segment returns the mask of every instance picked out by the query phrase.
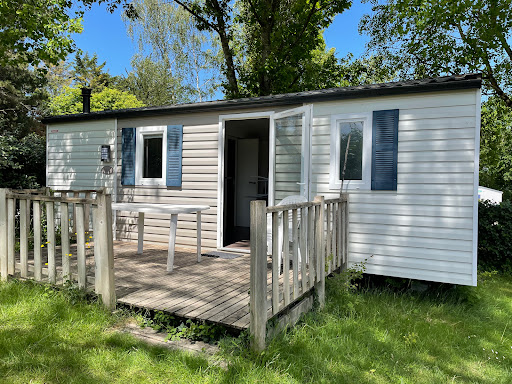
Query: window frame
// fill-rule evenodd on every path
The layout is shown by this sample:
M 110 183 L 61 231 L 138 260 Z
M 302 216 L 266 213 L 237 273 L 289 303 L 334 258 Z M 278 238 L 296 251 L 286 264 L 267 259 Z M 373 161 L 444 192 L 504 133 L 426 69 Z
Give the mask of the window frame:
M 345 180 L 343 184 L 343 190 L 371 190 L 372 142 L 372 113 L 352 113 L 350 114 L 339 114 L 331 115 L 330 146 L 330 170 L 329 189 L 340 190 L 341 186 L 340 171 L 341 150 L 340 148 L 341 132 L 338 127 L 340 122 L 355 122 L 362 121 L 363 125 L 362 180 Z
M 136 146 L 135 151 L 136 155 L 135 164 L 135 184 L 143 186 L 149 185 L 166 186 L 167 162 L 167 126 L 145 126 L 145 127 L 136 127 Z M 143 175 L 144 153 L 144 136 L 155 136 L 160 134 L 162 135 L 162 178 L 144 178 Z

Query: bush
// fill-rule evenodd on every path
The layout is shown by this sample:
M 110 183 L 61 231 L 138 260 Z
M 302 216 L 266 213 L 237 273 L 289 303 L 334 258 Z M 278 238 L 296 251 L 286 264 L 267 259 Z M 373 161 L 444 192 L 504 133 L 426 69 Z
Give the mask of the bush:
M 491 271 L 493 270 L 510 273 L 512 272 L 512 203 L 509 201 L 505 201 L 498 205 L 493 204 L 488 201 L 479 202 L 478 246 L 478 268 L 482 271 Z

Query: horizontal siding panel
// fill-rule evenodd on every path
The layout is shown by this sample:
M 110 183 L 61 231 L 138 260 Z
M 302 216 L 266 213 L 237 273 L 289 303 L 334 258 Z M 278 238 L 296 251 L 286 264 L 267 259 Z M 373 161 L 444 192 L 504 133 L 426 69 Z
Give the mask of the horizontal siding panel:
M 446 283 L 465 285 L 472 285 L 472 275 L 453 273 L 455 272 L 448 272 L 430 271 L 399 267 L 395 266 L 367 265 L 366 273 L 380 275 L 403 278 L 406 278 Z M 349 262 L 349 266 L 351 266 L 352 262 Z
M 157 191 L 162 191 L 160 195 L 157 194 L 155 199 L 159 199 L 159 196 L 170 196 L 185 198 L 195 198 L 199 197 L 210 198 L 217 198 L 218 194 L 216 189 L 207 190 L 189 189 L 160 189 Z M 153 196 L 153 192 L 143 192 L 151 189 L 142 188 L 140 193 L 137 191 L 140 187 L 124 187 L 118 189 L 118 194 L 124 198 L 129 199 L 129 198 L 138 194 L 142 195 Z
M 472 229 L 472 220 L 468 220 L 468 218 L 440 217 L 436 216 L 410 216 L 385 214 L 363 213 L 352 212 L 352 207 L 350 207 L 350 213 L 349 217 L 350 223 L 384 224 L 387 225 L 398 225 L 420 227 L 454 228 L 463 229 Z
M 474 139 L 461 139 L 457 140 L 428 140 L 422 141 L 400 142 L 398 146 L 399 152 L 407 152 L 416 151 L 420 152 L 431 151 L 440 151 L 463 150 L 474 150 L 475 146 L 475 142 Z
M 409 184 L 427 184 L 431 183 L 438 184 L 473 184 L 474 180 L 474 173 L 452 173 L 448 174 L 438 173 L 424 173 L 414 172 L 408 173 L 402 172 L 397 175 L 398 179 L 398 183 Z
M 398 165 L 402 162 L 449 162 L 453 161 L 458 162 L 473 162 L 475 157 L 474 154 L 474 150 L 435 151 L 427 152 L 401 152 L 399 145 L 398 160 Z
M 370 193 L 350 193 L 350 203 L 378 203 L 387 205 L 394 204 L 422 205 L 427 206 L 431 205 L 446 206 L 473 207 L 473 196 L 442 196 L 420 195 L 411 195 L 381 194 L 377 195 Z
M 182 180 L 185 181 L 200 181 L 217 182 L 218 178 L 218 174 L 216 173 L 202 173 L 198 174 L 188 173 L 183 172 L 182 176 Z
M 460 139 L 474 139 L 475 135 L 475 128 L 468 128 L 466 129 L 449 129 L 429 130 L 425 130 L 405 131 L 399 132 L 398 139 L 399 142 L 415 141 L 422 140 L 437 140 Z
M 409 109 L 400 108 L 400 121 L 426 119 L 434 119 L 456 117 L 472 117 L 476 116 L 476 107 L 474 101 L 469 105 L 454 105 L 435 107 L 434 108 L 430 107 L 413 108 Z
M 186 157 L 195 158 L 211 158 L 212 163 L 216 164 L 218 161 L 218 150 L 216 149 L 186 149 L 188 150 L 183 150 L 183 158 L 188 158 Z
M 100 153 L 100 149 L 98 146 L 97 150 L 93 149 L 89 151 L 67 151 L 67 152 L 52 150 L 47 150 L 48 160 L 51 161 L 57 160 L 66 162 L 75 160 L 84 161 L 92 161 L 96 162 L 100 159 L 99 155 Z
M 55 140 L 50 138 L 48 142 L 48 148 L 51 148 L 55 147 L 59 148 L 64 147 L 68 147 L 72 146 L 74 151 L 79 149 L 76 149 L 85 146 L 100 146 L 104 144 L 110 144 L 107 140 L 113 140 L 113 136 L 111 139 L 105 138 L 100 138 L 94 137 L 90 138 L 86 137 L 82 138 L 78 137 L 76 137 L 66 140 Z
M 398 185 L 398 192 L 405 194 L 426 194 L 449 195 L 473 196 L 474 192 L 473 184 L 462 184 L 458 185 L 450 184 L 408 184 L 402 183 Z
M 114 163 L 102 163 L 99 158 L 83 158 L 81 159 L 75 158 L 64 160 L 58 159 L 54 159 L 48 158 L 48 165 L 51 166 L 51 170 L 55 172 L 62 172 L 66 170 L 69 166 L 76 167 L 82 167 L 90 169 L 90 167 L 101 167 L 107 165 L 112 166 Z
M 398 236 L 386 234 L 368 234 L 352 233 L 351 230 L 350 239 L 351 243 L 359 243 L 366 244 L 371 242 L 372 244 L 410 247 L 419 248 L 432 249 L 446 251 L 461 251 L 472 252 L 472 242 L 466 240 L 444 239 L 438 239 L 434 240 L 429 238 L 405 236 Z
M 149 202 L 157 204 L 159 203 L 164 204 L 185 204 L 200 205 L 217 206 L 217 198 L 207 198 L 198 196 L 192 197 L 187 197 L 167 195 L 136 195 L 135 197 L 132 195 L 128 195 L 118 194 L 118 202 L 143 202 L 147 203 Z
M 366 266 L 372 266 L 376 265 L 392 267 L 398 267 L 415 269 L 438 272 L 450 272 L 462 274 L 471 274 L 472 263 L 465 263 L 435 260 L 419 259 L 412 257 L 397 257 L 382 255 L 372 255 L 369 259 L 367 254 L 352 253 L 350 258 L 352 262 L 367 262 Z
M 199 166 L 183 165 L 182 168 L 183 175 L 188 174 L 213 174 L 217 175 L 218 173 L 218 169 L 217 165 L 207 165 Z
M 388 204 L 381 204 L 377 203 L 373 204 L 355 203 L 350 203 L 350 213 L 366 213 L 396 215 L 419 216 L 440 217 L 452 217 L 457 218 L 459 217 L 472 218 L 473 214 L 473 208 L 471 207 L 432 206 L 408 205 Z
M 294 164 L 298 163 L 300 164 L 302 160 L 302 158 L 300 154 L 294 155 L 287 154 L 285 155 L 281 155 L 275 159 L 276 164 Z
M 382 255 L 396 257 L 413 257 L 419 259 L 459 262 L 464 263 L 472 263 L 472 253 L 463 251 L 445 250 L 430 249 L 417 247 L 399 246 L 391 245 L 371 244 L 353 243 L 351 242 L 349 246 L 349 260 L 352 252 L 370 255 Z
M 182 159 L 182 163 L 184 167 L 187 166 L 217 166 L 219 160 L 215 157 L 214 159 L 213 157 L 209 158 L 194 158 L 188 157 Z
M 409 226 L 377 224 L 359 223 L 350 223 L 350 233 L 355 234 L 384 235 L 408 237 L 417 237 L 433 239 L 435 243 L 435 239 L 448 239 L 472 241 L 473 235 L 471 229 L 466 229 L 419 227 Z
M 188 142 L 184 141 L 183 144 L 183 150 L 184 152 L 188 150 L 217 149 L 218 147 L 218 142 L 216 141 L 190 141 Z
M 113 141 L 115 137 L 114 131 L 97 130 L 95 131 L 88 131 L 84 132 L 76 131 L 60 131 L 57 133 L 53 133 L 49 132 L 49 141 L 62 140 L 67 141 L 79 139 L 90 139 L 94 138 L 109 139 Z
M 210 125 L 194 125 L 196 126 L 188 125 L 184 125 L 184 134 L 191 134 L 210 133 L 217 133 L 218 135 L 219 129 L 219 125 L 217 124 L 212 124 Z
M 474 162 L 440 162 L 436 163 L 422 162 L 423 163 L 418 162 L 416 163 L 398 163 L 398 174 L 403 173 L 410 173 L 414 172 L 427 173 L 471 173 L 475 170 L 474 166 Z
M 188 132 L 184 127 L 183 141 L 186 142 L 209 141 L 213 141 L 218 142 L 219 135 L 218 130 L 214 132 L 210 133 L 196 133 Z
M 399 132 L 403 132 L 413 130 L 426 130 L 431 129 L 435 130 L 444 129 L 459 129 L 472 128 L 474 131 L 475 125 L 475 116 L 456 116 L 454 117 L 446 117 L 442 119 L 436 119 L 404 121 L 403 120 L 399 121 Z

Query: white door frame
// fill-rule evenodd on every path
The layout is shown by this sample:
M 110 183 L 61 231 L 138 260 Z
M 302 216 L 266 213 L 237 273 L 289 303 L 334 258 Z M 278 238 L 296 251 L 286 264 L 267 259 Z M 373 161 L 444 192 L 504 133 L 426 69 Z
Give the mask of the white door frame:
M 274 155 L 271 143 L 270 134 L 271 134 L 270 130 L 273 125 L 273 121 L 274 111 L 263 111 L 261 112 L 243 113 L 235 114 L 219 115 L 218 157 L 218 184 L 217 235 L 217 248 L 221 250 L 225 249 L 233 251 L 248 253 L 249 251 L 231 248 L 224 248 L 223 244 L 224 234 L 224 168 L 225 136 L 225 122 L 232 120 L 243 120 L 263 118 L 269 118 L 269 156 L 271 159 Z
M 302 119 L 302 140 L 301 151 L 303 168 L 301 166 L 301 193 L 309 200 L 311 200 L 310 191 L 311 169 L 310 165 L 311 159 L 311 136 L 312 114 L 312 104 L 302 106 L 276 113 L 273 116 L 270 123 L 269 140 L 270 144 L 269 175 L 269 206 L 275 205 L 274 196 L 275 160 L 275 120 L 278 119 L 299 114 L 303 114 Z

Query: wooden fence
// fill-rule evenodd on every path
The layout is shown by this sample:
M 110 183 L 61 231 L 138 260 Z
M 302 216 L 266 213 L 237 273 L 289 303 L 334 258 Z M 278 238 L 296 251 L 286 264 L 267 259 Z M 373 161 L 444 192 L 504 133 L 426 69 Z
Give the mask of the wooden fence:
M 250 331 L 254 350 L 261 350 L 265 348 L 268 319 L 277 318 L 286 311 L 290 316 L 283 318 L 282 325 L 295 321 L 302 312 L 312 307 L 304 304 L 306 296 L 312 304 L 311 292 L 321 308 L 325 302 L 325 275 L 345 266 L 347 261 L 348 239 L 348 195 L 337 199 L 325 200 L 322 196 L 316 197 L 315 201 L 281 206 L 267 207 L 265 201 L 251 201 L 251 230 L 250 319 Z M 267 215 L 271 215 L 272 240 L 271 259 L 271 280 L 268 279 L 267 242 Z
M 107 307 L 114 308 L 116 300 L 115 296 L 111 196 L 101 191 L 57 191 L 51 194 L 48 189 L 40 190 L 20 190 L 0 189 L 0 279 L 5 280 L 10 276 L 18 275 L 22 278 L 31 278 L 37 281 L 47 281 L 52 284 L 63 284 L 69 281 L 77 284 L 80 289 L 94 289 Z

